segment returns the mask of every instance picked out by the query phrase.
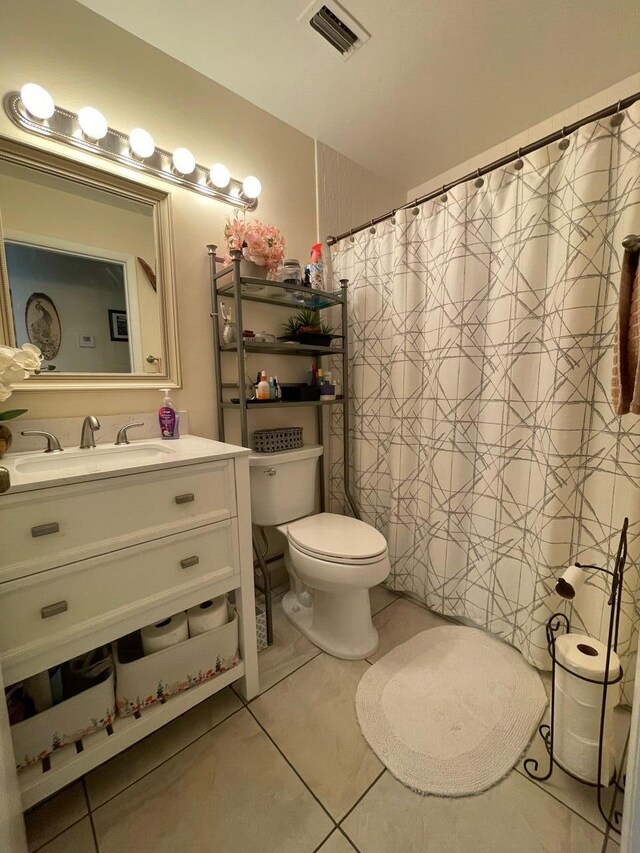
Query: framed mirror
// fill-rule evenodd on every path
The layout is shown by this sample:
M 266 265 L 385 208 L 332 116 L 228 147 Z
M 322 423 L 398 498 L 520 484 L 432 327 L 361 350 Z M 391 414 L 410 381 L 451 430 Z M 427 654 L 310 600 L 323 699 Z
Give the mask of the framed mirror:
M 33 342 L 43 353 L 42 371 L 25 382 L 23 388 L 153 388 L 180 385 L 170 220 L 169 194 L 13 141 L 0 138 L 0 343 L 16 346 Z

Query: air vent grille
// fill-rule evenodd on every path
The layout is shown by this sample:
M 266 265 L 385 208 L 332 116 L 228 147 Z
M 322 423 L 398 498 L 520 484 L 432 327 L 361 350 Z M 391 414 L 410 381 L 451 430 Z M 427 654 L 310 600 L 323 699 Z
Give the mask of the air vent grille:
M 358 36 L 333 12 L 324 4 L 313 16 L 309 22 L 312 28 L 317 32 L 337 50 L 343 55 L 347 54 L 350 50 L 354 49 L 358 41 Z

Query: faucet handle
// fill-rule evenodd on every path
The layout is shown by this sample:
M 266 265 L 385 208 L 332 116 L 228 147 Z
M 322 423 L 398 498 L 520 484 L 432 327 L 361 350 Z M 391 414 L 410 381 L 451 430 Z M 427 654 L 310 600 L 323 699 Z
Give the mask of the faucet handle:
M 28 430 L 20 432 L 24 437 L 35 436 L 40 436 L 46 438 L 47 442 L 47 446 L 44 452 L 47 453 L 52 453 L 63 452 L 63 449 L 60 445 L 59 441 L 56 436 L 49 432 L 33 430 Z
M 135 427 L 140 427 L 144 426 L 144 422 L 135 422 L 126 425 L 121 428 L 118 433 L 116 438 L 115 445 L 129 444 L 130 442 L 128 438 L 128 430 Z

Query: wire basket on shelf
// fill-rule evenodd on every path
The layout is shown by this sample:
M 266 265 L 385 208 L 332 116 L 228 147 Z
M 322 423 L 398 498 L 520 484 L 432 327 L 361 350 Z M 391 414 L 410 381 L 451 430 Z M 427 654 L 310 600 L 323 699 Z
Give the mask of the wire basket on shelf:
M 274 453 L 299 448 L 303 446 L 303 427 L 287 427 L 283 428 L 256 430 L 253 434 L 253 448 L 255 452 L 262 453 Z

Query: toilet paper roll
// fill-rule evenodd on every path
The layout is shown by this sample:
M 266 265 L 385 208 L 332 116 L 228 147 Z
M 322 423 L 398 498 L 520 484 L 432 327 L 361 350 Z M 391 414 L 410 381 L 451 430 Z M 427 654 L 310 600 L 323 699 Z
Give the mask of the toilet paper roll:
M 558 594 L 566 599 L 573 600 L 577 592 L 582 586 L 587 578 L 587 574 L 586 570 L 578 566 L 574 565 L 567 568 L 557 583 L 555 589 Z
M 570 671 L 556 667 L 555 678 L 554 750 L 559 763 L 570 772 L 587 782 L 596 784 L 598 780 L 598 747 L 600 732 L 603 689 L 602 683 L 594 683 L 577 678 L 575 674 L 601 682 L 605 680 L 607 647 L 589 635 L 569 633 L 558 637 L 555 644 L 556 660 Z M 603 738 L 603 758 L 601 781 L 606 785 L 609 781 L 614 769 L 614 744 L 613 711 L 620 698 L 619 684 L 608 685 Z M 616 678 L 620 673 L 620 662 L 616 653 L 612 651 L 609 666 L 609 680 Z
M 184 611 L 155 624 L 147 626 L 141 629 L 143 651 L 146 656 L 172 646 L 189 638 L 187 615 Z
M 588 635 L 576 633 L 569 633 L 558 636 L 555 642 L 555 651 L 556 659 L 571 672 L 591 679 L 603 681 L 606 669 L 606 663 L 607 647 L 596 639 Z M 608 676 L 610 680 L 618 676 L 620 672 L 620 659 L 613 649 L 611 652 Z M 601 695 L 601 689 L 598 684 L 590 685 L 586 683 L 589 688 L 594 688 L 598 695 Z
M 211 600 L 206 601 L 189 609 L 187 612 L 189 635 L 192 638 L 228 623 L 227 598 L 226 594 Z

